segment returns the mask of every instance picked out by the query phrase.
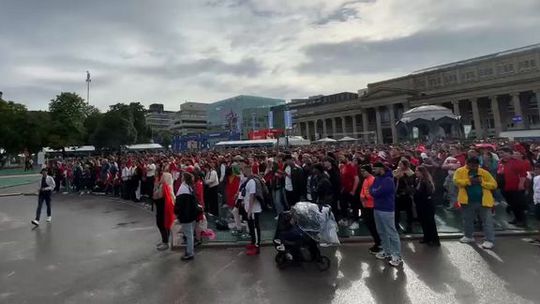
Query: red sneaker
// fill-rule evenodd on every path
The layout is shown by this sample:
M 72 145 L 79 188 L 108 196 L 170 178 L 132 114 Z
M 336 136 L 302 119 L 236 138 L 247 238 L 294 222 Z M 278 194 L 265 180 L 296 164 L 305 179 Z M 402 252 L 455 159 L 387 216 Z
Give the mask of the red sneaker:
M 253 247 L 251 248 L 246 250 L 246 255 L 249 256 L 254 256 L 259 254 L 260 252 L 260 251 L 259 247 L 257 247 L 253 245 Z

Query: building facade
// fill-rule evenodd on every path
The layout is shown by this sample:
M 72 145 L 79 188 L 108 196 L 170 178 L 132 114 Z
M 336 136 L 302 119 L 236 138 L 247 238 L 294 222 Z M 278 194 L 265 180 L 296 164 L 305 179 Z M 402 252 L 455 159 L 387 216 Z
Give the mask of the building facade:
M 207 130 L 207 111 L 210 104 L 191 102 L 186 102 L 180 105 L 180 111 L 176 115 L 176 117 L 171 126 L 170 129 L 173 135 L 193 135 L 205 133 Z
M 244 130 L 250 130 L 251 124 L 244 129 L 244 110 L 247 109 L 266 107 L 268 112 L 269 107 L 286 103 L 283 99 L 278 99 L 253 96 L 241 95 L 235 97 L 223 100 L 210 104 L 207 111 L 208 119 L 208 127 L 209 131 L 214 132 L 229 131 L 243 133 Z M 242 138 L 247 138 L 247 133 L 242 135 Z
M 147 112 L 145 117 L 147 126 L 151 128 L 153 133 L 156 133 L 162 131 L 169 130 L 173 123 L 176 117 L 176 112 L 170 111 L 164 111 L 164 104 L 151 104 Z
M 506 51 L 417 71 L 405 76 L 379 82 L 368 84 L 367 89 L 360 90 L 356 99 L 347 93 L 343 93 L 306 100 L 295 101 L 291 106 L 296 107 L 297 111 L 294 116 L 295 123 L 299 125 L 300 134 L 310 140 L 326 136 L 334 137 L 351 136 L 369 141 L 395 143 L 408 136 L 395 125 L 403 112 L 411 108 L 425 104 L 441 105 L 450 109 L 457 115 L 462 116 L 462 123 L 472 125 L 471 137 L 482 138 L 490 136 L 498 137 L 502 135 L 507 136 L 513 132 L 528 130 L 540 130 L 540 44 Z
M 269 120 L 269 112 L 271 109 L 271 107 L 258 107 L 256 108 L 247 108 L 242 111 L 242 133 L 244 136 L 244 138 L 247 138 L 247 134 L 251 131 L 255 131 L 265 129 L 270 129 Z

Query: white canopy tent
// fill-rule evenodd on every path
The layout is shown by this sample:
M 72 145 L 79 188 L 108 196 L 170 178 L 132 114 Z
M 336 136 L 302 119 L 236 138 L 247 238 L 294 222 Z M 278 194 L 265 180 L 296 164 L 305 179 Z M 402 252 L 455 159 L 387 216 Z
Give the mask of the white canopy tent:
M 347 136 L 344 137 L 338 140 L 340 142 L 350 142 L 357 141 L 358 139 Z
M 148 144 L 141 144 L 127 145 L 124 147 L 128 150 L 133 150 L 131 151 L 140 150 L 154 150 L 163 149 L 165 148 L 161 145 L 156 143 L 150 143 Z
M 315 142 L 319 143 L 333 143 L 337 142 L 337 140 L 327 137 L 320 139 Z
M 95 147 L 91 145 L 87 145 L 85 146 L 78 146 L 66 147 L 64 148 L 65 152 L 93 152 L 95 151 Z M 43 150 L 44 153 L 51 153 L 58 152 L 62 152 L 62 150 L 61 149 L 57 150 L 55 150 L 49 147 L 44 147 Z

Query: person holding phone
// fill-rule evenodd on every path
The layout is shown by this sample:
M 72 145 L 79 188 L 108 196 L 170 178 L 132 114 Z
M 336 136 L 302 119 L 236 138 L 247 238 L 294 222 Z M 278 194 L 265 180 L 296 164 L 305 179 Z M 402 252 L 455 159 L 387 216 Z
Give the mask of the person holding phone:
M 478 157 L 468 157 L 466 166 L 456 169 L 453 180 L 458 188 L 458 202 L 463 206 L 463 215 L 464 235 L 459 241 L 463 243 L 472 243 L 475 241 L 473 237 L 474 229 L 474 221 L 478 213 L 481 217 L 485 239 L 481 246 L 485 249 L 490 249 L 494 247 L 494 234 L 492 209 L 494 206 L 493 190 L 497 189 L 497 183 L 490 173 L 486 170 L 480 168 L 480 162 Z

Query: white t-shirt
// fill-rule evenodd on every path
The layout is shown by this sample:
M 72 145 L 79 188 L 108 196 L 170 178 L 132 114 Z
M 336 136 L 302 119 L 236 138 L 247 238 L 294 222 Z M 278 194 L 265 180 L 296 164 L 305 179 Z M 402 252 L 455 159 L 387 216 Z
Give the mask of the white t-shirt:
M 293 189 L 292 180 L 290 176 L 291 174 L 291 167 L 289 166 L 288 165 L 285 169 L 286 176 L 285 177 L 285 190 L 288 191 L 293 191 Z
M 247 182 L 247 183 L 245 187 L 245 192 L 246 196 L 243 201 L 244 207 L 247 212 L 248 210 L 249 200 L 249 196 L 252 195 L 256 195 L 256 182 L 253 178 Z M 260 203 L 257 199 L 256 197 L 255 197 L 253 201 L 253 205 L 252 209 L 253 213 L 258 213 L 262 212 L 262 208 Z
M 122 180 L 127 181 L 133 175 L 133 171 L 131 167 L 126 167 L 122 169 Z
M 193 192 L 187 184 L 183 183 L 182 183 L 178 190 L 176 194 L 176 196 L 180 196 L 182 194 L 193 194 Z
M 540 174 L 539 176 L 535 176 L 533 179 L 533 200 L 535 205 L 538 204 L 540 204 Z
M 219 185 L 219 181 L 217 171 L 213 169 L 209 172 L 208 172 L 205 180 L 205 184 L 209 186 L 207 187 L 214 187 Z
M 156 165 L 154 164 L 151 164 L 147 165 L 147 174 L 146 172 L 147 177 L 151 177 L 155 176 L 156 169 Z

